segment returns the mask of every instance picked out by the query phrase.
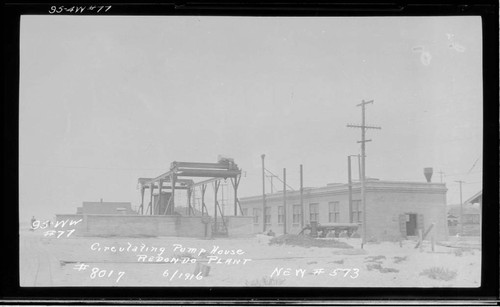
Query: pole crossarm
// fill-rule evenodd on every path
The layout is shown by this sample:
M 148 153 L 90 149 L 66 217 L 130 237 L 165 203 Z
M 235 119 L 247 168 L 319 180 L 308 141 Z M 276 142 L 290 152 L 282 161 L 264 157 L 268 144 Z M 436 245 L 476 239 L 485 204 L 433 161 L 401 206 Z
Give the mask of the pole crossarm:
M 372 103 L 375 101 L 373 100 L 368 101 L 362 100 L 362 102 L 358 104 L 357 105 L 357 106 L 361 106 Z
M 381 128 L 382 127 L 376 126 L 359 125 L 347 124 L 347 127 L 352 128 L 357 128 L 372 129 L 376 129 L 380 130 Z

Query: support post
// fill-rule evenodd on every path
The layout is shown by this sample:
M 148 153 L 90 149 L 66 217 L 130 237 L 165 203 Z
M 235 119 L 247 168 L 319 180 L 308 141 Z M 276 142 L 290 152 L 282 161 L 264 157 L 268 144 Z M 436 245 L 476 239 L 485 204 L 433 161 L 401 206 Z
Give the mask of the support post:
M 218 202 L 217 198 L 218 190 L 220 183 L 218 180 L 216 181 L 214 181 L 214 218 L 215 232 L 217 232 L 217 227 L 218 227 L 217 223 L 217 219 L 218 213 L 217 214 L 218 206 Z
M 141 184 L 141 203 L 140 207 L 141 215 L 144 215 L 144 202 L 145 186 L 144 188 Z
M 191 196 L 192 192 L 191 188 L 188 188 L 187 191 L 187 198 L 188 212 L 188 216 L 190 216 L 193 210 L 192 211 L 191 200 Z
M 463 216 L 463 209 L 462 192 L 462 183 L 464 183 L 464 181 L 460 181 L 455 181 L 459 183 L 460 191 L 460 235 L 463 236 L 463 225 L 464 221 Z
M 352 184 L 351 165 L 351 155 L 349 155 L 348 158 L 348 181 L 349 197 L 348 202 L 349 200 L 349 222 L 351 223 L 353 222 L 352 217 Z
M 157 200 L 155 214 L 160 214 L 161 199 L 162 195 L 162 187 L 163 181 L 160 179 L 158 182 L 159 187 L 158 190 L 158 200 Z
M 283 171 L 283 207 L 284 221 L 283 219 L 284 234 L 287 234 L 287 211 L 286 190 L 286 168 L 284 168 Z
M 150 215 L 153 215 L 153 198 L 154 184 L 150 184 L 150 201 L 149 205 L 150 211 Z
M 237 192 L 241 176 L 238 176 L 234 178 L 234 182 L 232 177 L 231 180 L 232 185 L 233 183 L 234 193 L 234 215 L 236 216 L 238 215 L 237 211 L 238 213 L 239 200 L 238 202 Z M 243 213 L 240 205 L 240 214 L 243 215 Z
M 265 161 L 264 163 L 265 158 L 265 154 L 263 154 L 261 155 L 262 163 L 262 189 L 263 187 L 262 194 L 262 229 L 264 233 L 266 229 L 264 218 L 265 218 L 265 216 L 266 198 L 265 189 Z
M 175 213 L 175 193 L 176 179 L 176 175 L 173 173 L 171 176 L 171 185 L 172 189 L 171 200 L 171 204 L 172 208 L 171 210 L 172 214 Z
M 304 165 L 300 164 L 300 201 L 301 219 L 301 228 L 302 230 L 305 226 L 304 225 L 304 213 L 303 194 L 303 166 Z
M 205 200 L 206 184 L 203 184 L 201 187 L 201 193 L 202 211 L 202 216 L 206 215 L 205 214 L 205 212 L 208 216 L 208 211 L 205 204 Z
M 357 155 L 358 165 L 358 178 L 360 182 L 361 180 L 361 175 L 362 177 L 361 170 L 361 155 L 359 154 Z
M 362 248 L 366 243 L 367 239 L 367 235 L 366 206 L 366 189 L 365 156 L 365 145 L 366 141 L 365 139 L 366 129 L 362 129 L 361 153 L 361 165 L 362 169 L 361 174 L 362 172 L 361 185 L 361 193 L 363 212 L 363 229 Z M 365 127 L 365 103 L 362 106 L 362 126 Z

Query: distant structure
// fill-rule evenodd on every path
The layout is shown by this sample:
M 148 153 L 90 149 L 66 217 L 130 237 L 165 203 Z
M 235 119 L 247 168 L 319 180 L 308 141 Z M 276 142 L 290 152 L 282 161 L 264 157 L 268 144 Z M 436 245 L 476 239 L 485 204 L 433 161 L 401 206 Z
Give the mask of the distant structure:
M 88 236 L 164 236 L 197 237 L 208 238 L 214 236 L 244 236 L 253 234 L 252 218 L 243 216 L 237 194 L 241 175 L 241 171 L 231 158 L 219 156 L 217 163 L 182 162 L 172 162 L 169 170 L 154 178 L 138 178 L 138 188 L 141 193 L 141 203 L 137 212 L 133 211 L 130 203 L 108 202 L 84 202 L 82 206 L 77 209 L 77 214 L 56 214 L 56 220 L 82 220 L 77 225 L 75 235 Z M 234 191 L 234 215 L 225 215 L 219 202 L 219 193 L 222 180 L 231 180 Z M 175 195 L 180 192 L 187 193 L 187 204 L 182 206 L 175 203 Z M 195 189 L 199 189 L 201 194 L 200 210 L 193 205 L 193 201 Z M 213 186 L 212 201 L 206 199 L 205 192 L 209 186 Z M 149 202 L 145 203 L 146 197 L 146 189 L 149 193 Z M 204 179 L 196 183 L 193 179 L 200 177 Z
M 170 170 L 154 178 L 139 178 L 138 183 L 141 194 L 141 204 L 139 207 L 139 213 L 145 215 L 170 215 L 174 214 L 176 206 L 175 201 L 175 195 L 181 191 L 185 191 L 187 195 L 187 216 L 195 215 L 193 210 L 192 197 L 194 191 L 198 188 L 201 193 L 201 216 L 209 215 L 208 209 L 205 202 L 205 193 L 208 185 L 212 183 L 213 187 L 214 201 L 212 230 L 214 234 L 228 235 L 228 227 L 221 204 L 219 202 L 219 192 L 222 180 L 230 179 L 234 190 L 234 216 L 242 215 L 237 193 L 241 175 L 241 171 L 233 159 L 221 156 L 218 156 L 218 163 L 179 162 L 175 161 L 171 163 Z M 149 203 L 145 206 L 145 198 L 146 190 L 149 190 Z M 193 178 L 205 178 L 198 182 L 194 182 Z
M 83 202 L 82 206 L 77 208 L 77 214 L 111 214 L 132 215 L 137 215 L 137 212 L 132 209 L 130 202 L 103 202 L 102 200 L 99 202 Z
M 418 230 L 426 231 L 433 222 L 436 239 L 443 240 L 448 238 L 446 196 L 447 189 L 444 183 L 384 181 L 371 178 L 367 178 L 365 184 L 367 230 L 367 241 L 382 240 L 396 241 L 405 238 L 418 236 Z M 283 193 L 266 194 L 266 206 L 264 215 L 266 223 L 265 229 L 271 229 L 282 232 L 285 217 L 282 212 L 287 212 L 286 217 L 287 232 L 298 234 L 301 230 L 301 210 L 303 210 L 305 225 L 315 222 L 319 224 L 338 223 L 358 223 L 361 233 L 363 215 L 361 197 L 361 186 L 360 182 L 353 182 L 352 187 L 352 210 L 349 210 L 349 184 L 333 184 L 317 188 L 304 188 L 303 195 L 303 209 L 300 205 L 300 191 L 287 191 L 287 210 L 283 209 Z M 262 196 L 240 198 L 242 209 L 245 215 L 252 216 L 256 231 L 262 229 Z
M 464 229 L 463 230 L 462 236 L 481 236 L 482 210 L 482 191 L 479 191 L 463 203 L 463 208 L 462 212 L 463 216 L 463 227 L 460 227 L 460 221 L 462 220 L 460 216 L 461 212 L 460 208 L 460 204 L 449 205 L 447 209 L 447 213 L 449 234 L 452 236 L 456 235 L 460 233 L 460 229 Z

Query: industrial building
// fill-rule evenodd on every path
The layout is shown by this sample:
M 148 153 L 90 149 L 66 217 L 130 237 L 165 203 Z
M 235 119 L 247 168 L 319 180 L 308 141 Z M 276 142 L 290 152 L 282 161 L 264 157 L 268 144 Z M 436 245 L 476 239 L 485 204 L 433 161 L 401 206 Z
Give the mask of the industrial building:
M 141 202 L 137 212 L 133 211 L 130 203 L 96 202 L 84 202 L 82 207 L 77 208 L 77 214 L 56 214 L 56 221 L 80 221 L 75 224 L 68 225 L 75 229 L 75 235 L 88 236 L 164 236 L 197 237 L 208 238 L 214 236 L 247 236 L 253 233 L 252 217 L 243 216 L 237 196 L 237 191 L 241 175 L 241 171 L 232 159 L 220 157 L 216 163 L 182 162 L 172 162 L 169 170 L 154 178 L 138 178 L 138 188 L 141 194 Z M 219 203 L 219 190 L 222 180 L 231 180 L 234 191 L 234 215 L 225 215 Z M 201 195 L 201 211 L 195 208 L 191 203 L 192 195 L 196 189 Z M 175 203 L 175 194 L 185 193 L 187 201 L 185 207 Z M 205 198 L 205 192 L 211 185 L 213 189 L 213 206 L 206 206 L 210 200 Z M 203 180 L 196 182 L 192 179 L 203 178 Z M 209 207 L 214 211 L 209 216 Z
M 368 241 L 386 240 L 395 241 L 418 235 L 418 229 L 426 231 L 432 223 L 435 239 L 444 240 L 448 238 L 446 196 L 447 189 L 444 183 L 388 181 L 367 178 L 365 184 L 366 210 L 366 232 Z M 241 207 L 245 215 L 253 216 L 254 230 L 259 233 L 271 230 L 277 234 L 289 233 L 298 234 L 304 227 L 312 222 L 316 222 L 320 224 L 335 223 L 356 223 L 360 226 L 359 234 L 363 225 L 363 217 L 361 197 L 361 186 L 359 182 L 353 182 L 351 187 L 347 184 L 329 184 L 323 187 L 303 189 L 301 202 L 300 191 L 286 191 L 286 200 L 281 192 L 265 195 L 265 207 L 262 195 L 240 198 Z

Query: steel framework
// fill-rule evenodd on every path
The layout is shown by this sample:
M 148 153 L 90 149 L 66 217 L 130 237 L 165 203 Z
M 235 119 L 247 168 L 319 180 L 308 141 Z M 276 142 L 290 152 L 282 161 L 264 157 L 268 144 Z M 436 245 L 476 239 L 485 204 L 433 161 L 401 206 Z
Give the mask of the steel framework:
M 234 215 L 237 216 L 239 211 L 242 216 L 242 210 L 237 196 L 237 192 L 241 177 L 241 169 L 230 159 L 225 159 L 215 163 L 181 162 L 171 162 L 170 170 L 154 178 L 138 178 L 138 186 L 141 192 L 141 203 L 139 207 L 139 213 L 143 215 L 162 215 L 167 215 L 168 212 L 174 212 L 175 206 L 175 194 L 176 190 L 186 190 L 187 196 L 188 215 L 196 215 L 190 200 L 194 190 L 199 187 L 201 192 L 201 215 L 209 215 L 205 202 L 205 194 L 208 183 L 213 183 L 214 193 L 214 233 L 227 233 L 227 229 L 222 209 L 218 201 L 218 193 L 221 180 L 230 178 L 234 191 Z M 170 191 L 170 196 L 163 212 L 159 211 L 163 191 Z M 150 190 L 150 200 L 144 213 L 144 200 L 147 188 Z M 199 182 L 194 182 L 193 178 L 209 178 Z M 155 202 L 153 196 L 156 189 L 158 194 Z M 217 219 L 220 214 L 220 221 Z

